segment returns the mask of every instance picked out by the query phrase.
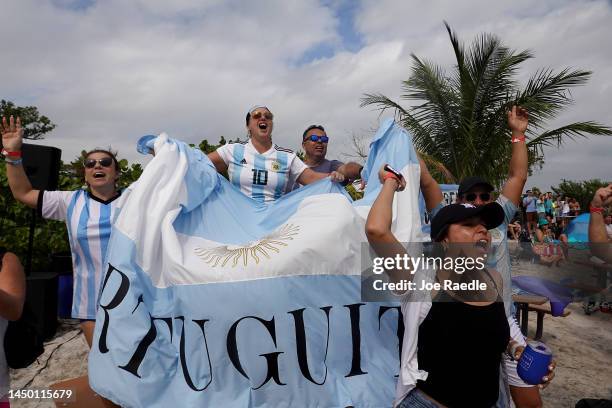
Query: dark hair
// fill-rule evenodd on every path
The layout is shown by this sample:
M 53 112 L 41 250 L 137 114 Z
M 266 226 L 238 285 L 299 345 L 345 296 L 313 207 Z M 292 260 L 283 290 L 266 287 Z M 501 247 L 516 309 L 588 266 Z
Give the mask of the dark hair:
M 310 126 L 306 128 L 306 129 L 303 133 L 303 142 L 307 134 L 310 130 L 317 129 L 322 131 L 325 132 L 325 130 L 323 126 L 319 125 L 310 125 Z
M 116 157 L 116 153 L 112 152 L 110 148 L 108 150 L 96 148 L 87 152 L 84 157 L 86 160 L 91 154 L 96 153 L 103 153 L 111 157 L 113 161 L 115 164 L 115 170 L 120 173 L 120 167 L 118 161 Z
M 435 239 L 431 241 L 438 243 L 443 241 L 448 235 L 450 227 L 450 224 L 445 226 L 444 227 L 435 238 Z

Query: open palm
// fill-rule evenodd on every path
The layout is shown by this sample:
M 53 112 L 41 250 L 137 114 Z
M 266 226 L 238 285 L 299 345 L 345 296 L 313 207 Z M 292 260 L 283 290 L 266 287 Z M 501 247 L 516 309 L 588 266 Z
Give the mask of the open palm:
M 21 148 L 23 136 L 23 129 L 21 125 L 21 121 L 19 117 L 15 120 L 12 115 L 7 121 L 7 117 L 2 117 L 2 122 L 0 130 L 2 134 L 2 142 L 3 148 L 9 151 L 19 151 Z

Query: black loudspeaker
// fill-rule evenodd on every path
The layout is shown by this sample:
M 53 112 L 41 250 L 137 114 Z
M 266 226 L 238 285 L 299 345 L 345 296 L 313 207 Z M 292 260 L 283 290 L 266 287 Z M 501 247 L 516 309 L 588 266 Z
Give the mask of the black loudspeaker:
M 36 327 L 38 332 L 46 339 L 52 338 L 56 334 L 57 324 L 58 296 L 58 276 L 56 273 L 44 272 L 30 274 L 26 279 L 26 302 L 36 318 Z
M 50 256 L 51 260 L 50 267 L 50 271 L 58 274 L 59 275 L 72 275 L 73 271 L 72 259 L 71 252 L 60 252 L 56 253 L 52 253 Z
M 58 186 L 60 165 L 61 163 L 61 150 L 54 147 L 30 144 L 22 144 L 23 165 L 26 173 L 34 189 L 41 190 L 57 190 Z

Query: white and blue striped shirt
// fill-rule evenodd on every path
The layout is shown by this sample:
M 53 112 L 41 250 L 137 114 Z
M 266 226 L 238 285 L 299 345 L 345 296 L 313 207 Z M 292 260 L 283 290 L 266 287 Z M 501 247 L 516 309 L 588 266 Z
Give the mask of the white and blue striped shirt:
M 108 201 L 102 201 L 85 190 L 74 191 L 40 191 L 38 203 L 39 214 L 44 218 L 57 220 L 66 222 L 72 255 L 73 271 L 73 301 L 71 314 L 73 318 L 84 319 L 95 319 L 99 292 L 102 280 L 105 273 L 104 267 L 107 248 L 111 232 L 111 225 L 120 202 L 120 195 Z
M 246 195 L 257 201 L 270 202 L 279 198 L 284 194 L 290 191 L 295 182 L 307 167 L 291 150 L 274 145 L 267 151 L 259 154 L 249 139 L 249 142 L 227 144 L 220 147 L 216 150 L 228 167 L 228 173 L 230 182 L 239 188 Z

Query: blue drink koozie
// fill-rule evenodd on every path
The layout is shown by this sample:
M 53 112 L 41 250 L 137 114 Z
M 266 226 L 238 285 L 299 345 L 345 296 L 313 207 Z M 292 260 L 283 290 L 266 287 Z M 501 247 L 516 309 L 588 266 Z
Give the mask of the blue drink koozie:
M 529 341 L 517 365 L 517 372 L 522 380 L 531 385 L 536 385 L 542 383 L 542 378 L 549 372 L 548 367 L 552 360 L 552 351 L 544 343 L 536 341 Z

